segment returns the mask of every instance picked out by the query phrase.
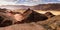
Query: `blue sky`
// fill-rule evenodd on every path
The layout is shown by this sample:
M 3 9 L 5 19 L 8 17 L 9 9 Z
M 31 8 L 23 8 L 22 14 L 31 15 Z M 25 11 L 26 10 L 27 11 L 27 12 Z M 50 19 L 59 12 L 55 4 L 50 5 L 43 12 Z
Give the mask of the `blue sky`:
M 44 3 L 60 3 L 60 0 L 43 0 Z
M 0 0 L 0 5 L 26 5 L 31 6 L 39 4 L 43 4 L 54 3 L 60 3 L 60 0 Z

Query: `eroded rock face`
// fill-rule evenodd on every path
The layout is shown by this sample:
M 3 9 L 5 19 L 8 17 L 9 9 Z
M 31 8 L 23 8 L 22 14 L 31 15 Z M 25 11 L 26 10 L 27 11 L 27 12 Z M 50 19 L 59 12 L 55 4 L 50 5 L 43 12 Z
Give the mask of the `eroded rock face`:
M 3 13 L 5 12 L 0 12 L 0 27 L 3 27 L 15 24 L 16 22 L 16 24 L 22 20 L 23 19 L 23 15 L 19 13 L 10 11 L 6 11 L 8 12 Z
M 60 16 L 56 16 L 49 12 L 45 13 L 46 14 L 41 14 L 32 10 L 31 11 L 30 9 L 26 11 L 22 14 L 18 13 L 12 14 L 14 13 L 6 13 L 0 12 L 0 27 L 4 27 L 2 28 L 0 28 L 0 30 L 60 30 Z M 51 17 L 52 17 L 52 18 L 51 19 Z M 49 19 L 48 20 L 48 18 L 49 18 Z M 40 21 L 40 22 L 39 23 L 39 21 Z M 33 22 L 35 23 L 32 23 Z M 23 24 L 20 24 L 21 23 Z M 25 23 L 27 24 L 24 24 Z M 16 25 L 15 26 L 15 24 L 16 24 Z M 11 25 L 11 26 L 10 27 L 10 25 Z M 6 26 L 7 26 L 7 27 L 6 28 Z
M 11 18 L 4 13 L 2 12 L 0 12 L 0 27 L 12 25 L 12 21 L 13 22 L 12 20 L 15 20 L 11 17 Z
M 29 10 L 26 10 L 23 14 L 10 11 L 9 11 L 0 15 L 4 16 L 3 17 L 4 19 L 5 20 L 1 21 L 1 25 L 2 25 L 5 26 L 3 25 L 4 23 L 6 27 L 6 25 L 9 25 L 21 23 L 29 23 L 34 22 L 43 21 L 49 18 L 47 17 L 43 14 L 41 14 L 32 10 L 28 9 Z

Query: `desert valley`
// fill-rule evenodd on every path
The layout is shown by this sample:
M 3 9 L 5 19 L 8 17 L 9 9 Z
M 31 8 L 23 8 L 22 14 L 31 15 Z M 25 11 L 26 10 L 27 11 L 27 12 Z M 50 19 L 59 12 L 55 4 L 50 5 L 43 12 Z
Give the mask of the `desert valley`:
M 4 5 L 0 6 L 0 30 L 60 30 L 60 4 L 56 3 L 58 4 L 41 4 L 33 6 L 29 6 L 19 5 Z

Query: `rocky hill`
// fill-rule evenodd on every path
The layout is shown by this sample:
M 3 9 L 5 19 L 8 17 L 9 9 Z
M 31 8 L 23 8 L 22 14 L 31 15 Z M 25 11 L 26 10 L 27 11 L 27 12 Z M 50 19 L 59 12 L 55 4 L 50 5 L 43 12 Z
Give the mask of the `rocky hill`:
M 49 18 L 43 14 L 41 14 L 37 12 L 32 10 L 26 10 L 25 13 L 28 13 L 26 14 L 27 15 L 27 18 L 22 21 L 22 24 L 24 22 L 24 23 L 27 22 L 27 23 L 30 23 L 31 22 L 43 21 Z M 30 14 L 29 13 L 30 13 Z M 29 14 L 29 15 L 28 15 Z
M 12 20 L 16 20 L 12 17 L 10 17 L 5 14 L 7 13 L 0 12 L 0 30 L 60 30 L 60 15 L 55 15 L 50 12 L 48 12 L 44 14 L 42 14 L 30 9 L 28 9 L 21 15 L 24 15 L 25 20 L 24 18 L 23 20 L 19 22 L 19 21 L 15 23 L 17 24 L 11 24 L 13 23 Z M 2 21 L 2 25 L 1 23 Z M 18 12 L 18 14 L 19 14 L 19 13 Z M 6 20 L 8 21 L 5 21 Z M 18 23 L 19 23 L 19 24 L 18 25 Z M 21 23 L 22 23 L 22 24 L 21 25 Z
M 34 6 L 34 9 L 41 10 L 60 10 L 60 4 L 41 4 Z

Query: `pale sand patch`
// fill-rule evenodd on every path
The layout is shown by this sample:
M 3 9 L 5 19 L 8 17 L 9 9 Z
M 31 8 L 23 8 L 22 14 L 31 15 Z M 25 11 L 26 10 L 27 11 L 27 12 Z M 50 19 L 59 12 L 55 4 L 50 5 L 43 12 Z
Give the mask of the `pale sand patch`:
M 47 12 L 50 12 L 54 14 L 55 15 L 60 15 L 60 11 L 47 11 L 35 10 L 35 11 L 43 14 Z

